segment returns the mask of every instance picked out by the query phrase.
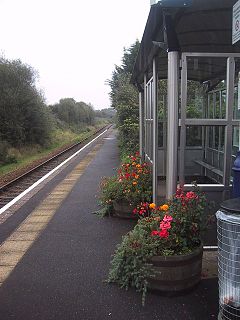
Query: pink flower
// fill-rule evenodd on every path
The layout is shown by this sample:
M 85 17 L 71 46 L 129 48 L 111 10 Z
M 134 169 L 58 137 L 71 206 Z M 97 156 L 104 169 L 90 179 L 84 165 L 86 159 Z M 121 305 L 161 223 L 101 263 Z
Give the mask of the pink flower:
M 135 207 L 133 210 L 133 214 L 137 214 L 138 212 L 138 211 Z
M 171 223 L 170 222 L 166 222 L 162 221 L 160 224 L 160 229 L 163 230 L 167 230 L 171 228 Z
M 163 219 L 164 222 L 171 222 L 173 220 L 172 216 L 168 215 L 165 215 Z

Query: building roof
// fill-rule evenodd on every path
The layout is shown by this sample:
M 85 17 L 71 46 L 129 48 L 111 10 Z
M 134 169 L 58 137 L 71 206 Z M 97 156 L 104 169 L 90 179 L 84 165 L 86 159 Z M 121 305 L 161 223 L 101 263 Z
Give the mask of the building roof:
M 237 0 L 162 0 L 151 7 L 138 54 L 133 71 L 132 82 L 140 84 L 143 83 L 144 73 L 151 73 L 153 56 L 157 56 L 158 74 L 161 79 L 167 78 L 167 51 L 192 52 L 203 53 L 201 52 L 220 53 L 240 53 L 240 41 L 232 46 L 232 9 Z M 202 68 L 201 72 L 191 72 L 189 79 L 203 81 L 212 76 L 218 74 L 219 78 L 225 73 L 225 69 L 226 61 L 219 59 L 209 59 L 199 63 L 199 68 Z M 184 6 L 187 2 L 191 2 L 190 6 Z M 172 5 L 174 1 L 176 5 Z M 207 71 L 211 69 L 211 72 Z

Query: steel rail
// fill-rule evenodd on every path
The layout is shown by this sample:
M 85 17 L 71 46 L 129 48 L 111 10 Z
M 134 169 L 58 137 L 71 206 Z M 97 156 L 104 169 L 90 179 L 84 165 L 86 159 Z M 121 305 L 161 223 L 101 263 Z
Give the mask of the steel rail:
M 25 178 L 32 173 L 36 171 L 45 165 L 50 163 L 51 161 L 55 160 L 62 155 L 73 149 L 82 144 L 92 137 L 94 136 L 101 131 L 107 128 L 109 129 L 112 125 L 107 125 L 97 130 L 96 131 L 80 141 L 68 147 L 57 154 L 44 161 L 26 172 L 17 177 L 0 187 L 0 194 L 5 190 L 10 187 L 12 187 L 15 183 L 20 181 L 20 180 Z

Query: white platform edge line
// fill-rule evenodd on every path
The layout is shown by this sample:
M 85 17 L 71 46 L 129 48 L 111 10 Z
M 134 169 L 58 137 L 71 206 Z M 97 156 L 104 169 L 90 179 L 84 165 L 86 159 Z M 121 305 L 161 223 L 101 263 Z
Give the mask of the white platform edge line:
M 15 198 L 8 203 L 3 207 L 0 210 L 0 214 L 2 214 L 3 213 L 18 201 L 31 191 L 42 182 L 45 180 L 56 171 L 68 162 L 77 155 L 83 150 L 96 140 L 106 132 L 109 130 L 107 128 L 105 131 L 100 134 L 88 143 L 75 153 L 71 156 L 65 160 L 60 164 L 52 170 L 37 181 L 31 186 L 20 194 Z

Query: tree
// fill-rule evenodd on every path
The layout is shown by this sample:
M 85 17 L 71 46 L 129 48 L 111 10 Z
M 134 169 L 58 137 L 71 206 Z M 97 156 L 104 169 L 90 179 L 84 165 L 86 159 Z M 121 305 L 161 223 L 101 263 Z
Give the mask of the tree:
M 93 125 L 95 121 L 95 115 L 94 110 L 91 104 L 87 104 L 84 102 L 77 102 L 72 98 L 63 98 L 65 99 L 60 99 L 59 103 L 56 104 L 50 107 L 52 111 L 58 119 L 70 127 L 77 129 L 75 130 L 79 130 L 81 129 L 87 125 Z
M 120 148 L 123 154 L 126 153 L 132 153 L 138 149 L 139 139 L 138 128 L 139 120 L 139 116 L 138 93 L 136 88 L 130 83 L 131 75 L 139 48 L 139 41 L 137 41 L 128 48 L 124 48 L 124 51 L 121 66 L 115 66 L 115 70 L 113 71 L 111 80 L 108 80 L 108 83 L 111 89 L 110 95 L 112 107 L 116 110 L 118 116 L 116 116 L 119 135 Z
M 49 118 L 49 111 L 44 103 L 44 99 L 42 95 L 36 88 L 35 83 L 37 77 L 37 73 L 31 66 L 24 64 L 19 60 L 14 60 L 10 61 L 2 57 L 0 59 L 0 140 L 8 143 L 13 146 L 25 145 L 32 143 L 44 144 L 48 141 L 50 132 Z
M 116 114 L 116 110 L 112 108 L 103 108 L 105 109 L 97 110 L 95 112 L 96 117 L 101 118 L 105 118 L 109 120 L 113 120 L 114 119 Z

